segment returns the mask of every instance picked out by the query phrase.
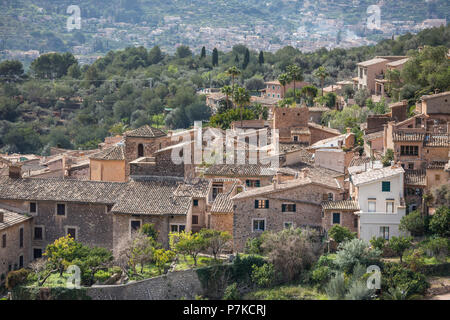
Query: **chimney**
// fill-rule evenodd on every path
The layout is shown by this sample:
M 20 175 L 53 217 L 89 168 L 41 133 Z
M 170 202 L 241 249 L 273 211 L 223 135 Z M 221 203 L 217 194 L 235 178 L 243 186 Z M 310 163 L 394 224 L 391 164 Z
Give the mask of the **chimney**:
M 9 167 L 9 177 L 13 179 L 18 179 L 22 178 L 21 167 L 21 165 L 19 164 L 11 164 Z
M 0 223 L 3 223 L 4 221 L 4 213 L 1 209 L 0 211 Z
M 274 191 L 275 190 L 277 189 L 278 182 L 276 177 L 274 177 L 272 181 Z

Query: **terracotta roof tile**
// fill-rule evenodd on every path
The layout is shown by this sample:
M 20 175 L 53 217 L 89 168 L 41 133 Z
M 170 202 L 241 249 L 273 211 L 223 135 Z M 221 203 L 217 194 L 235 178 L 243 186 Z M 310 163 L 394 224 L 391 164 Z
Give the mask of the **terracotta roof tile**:
M 3 230 L 13 226 L 17 224 L 19 224 L 32 218 L 21 214 L 20 214 L 4 209 L 0 209 L 0 214 L 3 213 L 3 222 L 0 222 L 0 230 Z
M 322 208 L 325 210 L 353 210 L 355 211 L 360 210 L 358 202 L 357 202 L 353 200 L 341 200 L 339 201 L 329 201 L 322 203 Z
M 137 129 L 125 132 L 124 136 L 129 137 L 135 137 L 152 138 L 166 136 L 166 133 L 159 129 L 146 125 Z
M 123 144 L 119 144 L 117 145 L 116 145 L 101 151 L 90 156 L 90 159 L 101 160 L 125 160 L 125 148 Z

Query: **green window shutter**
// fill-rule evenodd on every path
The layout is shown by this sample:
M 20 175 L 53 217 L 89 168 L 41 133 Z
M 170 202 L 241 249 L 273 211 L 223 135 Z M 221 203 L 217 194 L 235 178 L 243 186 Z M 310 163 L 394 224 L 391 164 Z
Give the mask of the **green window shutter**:
M 269 208 L 269 200 L 265 200 L 265 208 Z
M 256 180 L 255 182 L 255 186 L 258 187 L 260 187 L 260 180 Z
M 390 192 L 390 182 L 388 181 L 383 181 L 382 184 L 382 192 Z
M 296 212 L 296 204 L 294 204 L 293 207 L 293 212 Z
M 286 210 L 286 205 L 284 204 L 282 204 L 282 212 L 285 212 Z
M 258 200 L 255 200 L 255 208 L 258 208 Z

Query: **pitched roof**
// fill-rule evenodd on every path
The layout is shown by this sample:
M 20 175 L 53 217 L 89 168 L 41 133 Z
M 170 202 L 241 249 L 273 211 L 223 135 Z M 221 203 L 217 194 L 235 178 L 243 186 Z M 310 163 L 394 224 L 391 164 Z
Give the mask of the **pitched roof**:
M 372 59 L 358 63 L 357 64 L 358 66 L 362 66 L 364 67 L 380 63 L 389 61 L 389 60 L 382 58 L 375 58 L 373 59 Z
M 191 203 L 191 198 L 186 196 L 175 196 L 174 193 L 178 186 L 178 182 L 174 180 L 156 180 L 148 178 L 149 179 L 132 180 L 127 184 L 123 193 L 111 210 L 114 213 L 136 214 L 153 215 L 162 215 L 166 214 L 171 215 L 185 215 L 189 210 Z
M 227 193 L 219 193 L 214 201 L 210 211 L 212 213 L 229 213 L 233 212 L 233 204 L 232 199 L 231 192 Z
M 152 127 L 148 125 L 146 125 L 137 129 L 125 132 L 124 136 L 129 137 L 152 138 L 166 136 L 166 133 L 159 129 Z
M 217 164 L 210 167 L 205 171 L 205 175 L 230 176 L 253 176 L 251 177 L 258 176 L 273 176 L 275 173 L 273 169 L 271 169 L 269 165 L 251 164 Z
M 174 193 L 177 196 L 185 196 L 197 198 L 203 198 L 207 197 L 212 184 L 212 180 L 204 179 L 198 179 L 182 184 L 180 184 L 177 188 Z
M 8 177 L 0 177 L 0 199 L 11 200 L 30 200 L 72 202 L 96 203 L 113 204 L 122 193 L 123 188 L 127 183 L 93 181 L 69 179 L 50 178 L 46 179 L 36 178 L 32 178 L 12 179 Z
M 377 169 L 373 169 L 357 174 L 352 175 L 352 180 L 354 185 L 359 185 L 382 179 L 385 179 L 405 172 L 403 168 L 399 166 L 400 167 L 386 167 Z
M 374 139 L 379 138 L 384 136 L 384 131 L 382 130 L 383 131 L 379 131 L 364 135 L 364 140 L 369 141 Z
M 353 200 L 342 200 L 338 201 L 330 201 L 322 203 L 322 208 L 325 210 L 353 210 L 355 211 L 360 210 L 358 202 Z
M 406 170 L 405 173 L 405 183 L 406 185 L 415 186 L 426 186 L 426 172 L 423 170 Z
M 27 216 L 20 214 L 4 209 L 0 209 L 0 214 L 3 213 L 3 222 L 0 222 L 0 230 L 3 230 L 13 226 L 17 224 L 19 224 L 32 218 L 32 217 Z
M 101 160 L 125 160 L 125 148 L 123 144 L 119 144 L 108 148 L 107 148 L 101 151 L 90 156 L 90 159 Z
M 317 124 L 313 122 L 308 122 L 308 126 L 309 128 L 313 128 L 328 132 L 336 135 L 340 135 L 342 133 L 339 130 L 331 128 Z

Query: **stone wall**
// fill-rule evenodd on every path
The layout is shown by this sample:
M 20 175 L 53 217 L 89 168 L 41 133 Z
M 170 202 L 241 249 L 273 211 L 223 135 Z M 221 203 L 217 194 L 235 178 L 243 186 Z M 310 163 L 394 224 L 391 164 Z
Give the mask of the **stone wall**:
M 173 272 L 158 277 L 130 283 L 123 285 L 101 286 L 94 286 L 87 289 L 87 295 L 94 300 L 178 300 L 183 298 L 190 299 L 194 299 L 198 295 L 204 295 L 204 289 L 196 271 L 191 269 L 189 270 Z

